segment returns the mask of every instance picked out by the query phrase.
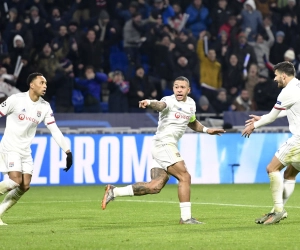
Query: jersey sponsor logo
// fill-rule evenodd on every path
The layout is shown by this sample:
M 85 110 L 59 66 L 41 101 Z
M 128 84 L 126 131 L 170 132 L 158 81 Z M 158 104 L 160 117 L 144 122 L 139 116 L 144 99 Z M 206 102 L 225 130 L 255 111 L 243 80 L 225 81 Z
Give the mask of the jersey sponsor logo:
M 9 168 L 14 167 L 14 162 L 9 162 L 9 167 L 11 167 Z
M 1 106 L 4 107 L 6 106 L 6 101 L 5 101 L 1 103 Z
M 179 118 L 189 120 L 190 118 L 191 117 L 184 114 L 177 112 L 175 114 L 175 118 L 177 119 L 181 119 Z
M 25 119 L 25 115 L 23 114 L 19 114 L 18 118 L 21 120 L 24 120 Z
M 281 101 L 277 100 L 276 104 L 281 105 Z
M 37 116 L 40 117 L 41 115 L 41 111 L 37 111 Z
M 18 118 L 21 120 L 25 120 L 33 122 L 31 123 L 39 124 L 39 121 L 38 121 L 34 118 L 26 116 L 23 114 L 19 114 Z

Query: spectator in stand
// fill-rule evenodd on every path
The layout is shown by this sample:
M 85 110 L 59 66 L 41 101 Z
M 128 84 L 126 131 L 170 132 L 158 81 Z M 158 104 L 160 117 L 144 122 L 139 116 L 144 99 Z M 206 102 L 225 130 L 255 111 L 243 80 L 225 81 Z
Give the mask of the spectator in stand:
M 199 99 L 198 103 L 197 101 L 196 103 L 197 107 L 197 111 L 200 113 L 216 113 L 214 109 L 210 103 L 206 96 L 202 95 Z
M 199 35 L 199 33 L 208 29 L 208 26 L 211 22 L 209 15 L 209 12 L 207 8 L 203 6 L 202 0 L 192 0 L 194 1 L 190 4 L 186 10 L 186 12 L 189 16 L 188 20 L 187 21 L 186 28 L 190 29 L 196 39 Z
M 52 47 L 55 53 L 58 58 L 58 60 L 61 60 L 66 58 L 70 51 L 71 46 L 71 42 L 70 38 L 68 34 L 67 27 L 65 24 L 61 24 L 58 30 L 58 34 L 54 38 L 52 41 Z
M 247 73 L 247 76 L 245 76 L 244 84 L 244 88 L 248 91 L 250 100 L 253 100 L 253 92 L 256 85 L 258 84 L 259 80 L 259 76 L 258 66 L 255 64 L 251 64 Z
M 240 25 L 238 24 L 236 16 L 232 15 L 230 16 L 229 17 L 228 22 L 227 22 L 220 26 L 219 33 L 220 35 L 223 31 L 226 32 L 227 36 L 229 39 L 229 45 L 230 45 L 235 41 L 237 36 L 240 31 Z
M 293 18 L 289 12 L 287 13 L 285 13 L 280 24 L 277 26 L 278 30 L 280 30 L 284 32 L 285 36 L 285 40 L 288 46 L 290 47 L 294 47 L 296 42 L 296 38 L 295 34 L 297 34 L 299 30 L 296 20 L 293 20 Z
M 68 23 L 68 25 L 67 30 L 71 40 L 76 40 L 74 41 L 78 44 L 80 44 L 85 35 L 85 33 L 79 28 L 79 24 L 76 21 L 72 20 Z
M 98 72 L 96 72 L 93 66 L 86 66 L 83 78 L 75 78 L 75 84 L 76 84 L 75 88 L 80 90 L 83 94 L 84 98 L 84 112 L 92 113 L 96 113 L 101 112 L 100 101 L 101 103 L 101 84 L 105 82 L 107 82 L 108 78 L 106 74 Z
M 180 76 L 184 76 L 190 81 L 188 82 L 192 82 L 192 75 L 193 73 L 190 66 L 187 58 L 183 56 L 180 56 L 177 60 L 177 61 L 173 63 L 173 78 L 175 79 Z
M 225 88 L 230 98 L 233 99 L 237 96 L 241 89 L 243 85 L 242 70 L 238 65 L 238 59 L 236 55 L 232 54 L 229 59 L 229 62 L 225 61 L 222 65 L 222 75 L 223 83 L 222 87 Z
M 210 100 L 216 95 L 216 91 L 222 86 L 221 65 L 216 59 L 216 53 L 214 49 L 210 48 L 208 50 L 207 56 L 205 55 L 204 46 L 204 38 L 206 35 L 206 31 L 202 31 L 199 35 L 199 38 L 197 46 L 197 51 L 198 57 L 200 61 L 200 80 L 199 82 L 202 88 L 202 94 L 203 94 Z
M 284 60 L 287 61 L 291 62 L 294 65 L 295 69 L 295 75 L 296 73 L 295 77 L 299 79 L 300 77 L 300 65 L 299 60 L 296 59 L 298 58 L 296 58 L 294 50 L 290 49 L 286 51 L 284 55 Z
M 76 10 L 73 14 L 73 15 L 72 19 L 76 21 L 76 22 L 80 24 L 81 22 L 81 20 L 86 21 L 89 19 L 90 19 L 89 2 L 90 1 L 80 0 L 76 0 L 77 5 L 78 5 Z
M 177 38 L 175 38 L 174 43 L 175 43 L 175 47 L 172 53 L 176 57 L 174 58 L 178 58 L 182 56 L 186 58 L 188 62 L 188 66 L 191 70 L 192 74 L 192 78 L 187 77 L 192 83 L 192 79 L 198 79 L 199 77 L 199 60 L 196 51 L 196 40 L 192 37 L 194 36 L 189 36 L 189 32 L 185 29 L 184 28 L 179 34 Z
M 287 0 L 287 4 L 285 6 L 279 7 L 278 7 L 276 3 L 274 4 L 272 4 L 272 6 L 271 10 L 276 13 L 279 13 L 282 17 L 288 14 L 292 16 L 292 18 L 297 17 L 298 14 L 299 16 L 299 11 L 298 7 L 296 3 L 296 0 Z
M 81 44 L 80 43 L 78 49 L 79 53 L 80 63 L 78 66 L 80 70 L 81 69 L 85 67 L 87 67 L 87 65 L 93 66 L 96 72 L 102 71 L 101 70 L 103 65 L 102 64 L 103 46 L 101 42 L 100 41 L 96 39 L 96 34 L 95 30 L 91 29 L 89 29 L 86 35 Z
M 285 42 L 285 35 L 283 31 L 277 31 L 276 34 L 276 39 L 274 44 L 271 48 L 270 52 L 270 56 L 269 59 L 272 64 L 277 64 L 280 62 L 284 61 L 284 54 L 289 48 L 289 47 Z M 267 110 L 269 110 L 268 108 Z
M 110 113 L 122 113 L 127 112 L 129 111 L 128 100 L 128 93 L 130 86 L 129 82 L 125 81 L 124 78 L 123 73 L 120 71 L 111 72 L 109 76 L 108 88 L 109 90 L 108 109 Z
M 118 1 L 115 8 L 115 14 L 117 18 L 118 19 L 120 20 L 122 25 L 123 25 L 133 17 L 131 16 L 134 16 L 138 14 L 139 13 L 142 15 L 140 11 L 139 10 L 139 6 L 138 2 L 134 1 L 130 2 L 128 9 L 124 9 L 124 7 L 122 3 Z
M 233 102 L 232 109 L 235 111 L 249 111 L 253 110 L 252 105 L 252 103 L 249 97 L 249 94 L 247 90 L 246 89 L 242 89 L 240 94 L 241 95 L 237 96 Z
M 242 28 L 244 32 L 245 32 L 247 28 L 250 32 L 249 33 L 248 40 L 251 41 L 251 42 L 255 40 L 255 37 L 259 30 L 259 27 L 263 25 L 263 21 L 261 12 L 257 10 L 256 11 L 256 6 L 254 0 L 247 0 L 244 4 L 244 8 L 241 13 L 242 19 Z
M 172 43 L 170 37 L 166 35 L 162 37 L 161 41 L 157 42 L 157 44 L 155 44 L 154 62 L 153 69 L 155 76 L 156 76 L 160 79 L 162 87 L 163 91 L 167 86 L 170 87 L 168 83 L 171 83 L 173 78 L 172 77 L 173 72 L 172 71 L 173 50 L 176 46 L 175 43 Z
M 269 26 L 265 26 L 265 30 L 266 30 L 268 36 L 268 40 L 265 40 L 262 34 L 258 33 L 256 36 L 255 42 L 247 42 L 252 46 L 253 46 L 257 61 L 257 62 L 259 69 L 259 74 L 262 74 L 266 76 L 266 78 L 269 74 L 269 73 L 264 61 L 264 57 L 268 59 L 267 60 L 269 59 L 270 49 L 274 43 L 274 39 L 275 40 L 272 32 Z
M 72 102 L 72 96 L 74 84 L 74 80 L 73 65 L 71 61 L 67 59 L 65 59 L 60 62 L 60 66 L 63 68 L 64 72 L 58 82 L 54 83 L 56 84 L 55 94 L 55 112 L 60 113 L 72 113 L 74 112 L 74 108 Z
M 216 51 L 217 60 L 220 62 L 226 57 L 226 53 L 228 48 L 230 44 L 230 40 L 226 32 L 225 31 L 221 31 L 217 39 L 214 44 L 214 47 Z
M 0 66 L 5 68 L 8 74 L 13 74 L 15 67 L 15 65 L 12 65 L 11 58 L 9 54 L 5 54 L 1 56 L 1 59 Z
M 13 49 L 10 50 L 12 64 L 15 68 L 19 56 L 21 57 L 21 61 L 23 64 L 22 68 L 19 75 L 16 80 L 15 84 L 13 85 L 15 86 L 21 91 L 26 91 L 28 90 L 28 86 L 26 82 L 27 76 L 32 72 L 31 69 L 32 68 L 29 64 L 29 52 L 25 45 L 23 38 L 19 35 L 16 35 L 13 40 Z
M 11 8 L 8 13 L 8 21 L 5 26 L 5 28 L 3 32 L 3 39 L 8 43 L 6 44 L 11 44 L 12 40 L 14 36 L 14 34 L 12 34 L 12 30 L 14 30 L 16 24 L 19 20 L 18 12 L 16 8 Z
M 218 0 L 218 3 L 216 7 L 214 7 L 211 13 L 211 18 L 213 21 L 211 25 L 210 31 L 212 35 L 212 39 L 215 40 L 217 39 L 219 32 L 220 27 L 224 24 L 228 22 L 228 21 L 231 14 L 232 16 L 233 12 L 229 6 L 227 0 Z
M 30 9 L 30 20 L 29 27 L 32 33 L 33 41 L 33 47 L 37 55 L 42 49 L 44 44 L 51 41 L 53 37 L 53 32 L 51 28 L 51 24 L 46 22 L 45 20 L 41 18 L 39 14 L 39 10 L 36 6 L 32 6 Z
M 47 80 L 47 91 L 45 95 L 45 100 L 50 101 L 51 101 L 52 97 L 56 94 L 57 89 L 61 84 L 61 83 L 64 79 L 65 73 L 70 69 L 66 68 L 63 68 L 61 64 L 60 65 L 60 61 L 56 55 L 52 50 L 51 46 L 47 43 L 43 46 L 43 50 L 34 58 L 35 65 L 35 69 L 43 74 Z
M 72 17 L 78 6 L 79 5 L 75 2 L 70 8 L 68 11 L 64 12 L 64 13 L 62 16 L 60 10 L 58 7 L 54 7 L 52 10 L 50 19 L 49 21 L 51 25 L 52 30 L 56 33 L 60 31 L 59 30 L 62 25 L 65 26 L 72 18 Z
M 254 110 L 261 111 L 268 111 L 273 108 L 277 100 L 277 98 L 281 90 L 274 81 L 267 77 L 263 75 L 259 75 L 259 81 L 255 87 L 254 89 L 253 98 L 253 104 Z
M 141 64 L 141 60 L 140 47 L 142 43 L 146 41 L 145 34 L 145 25 L 148 21 L 143 21 L 140 13 L 135 13 L 129 21 L 127 21 L 125 25 L 123 30 L 124 44 L 124 52 L 126 53 L 129 63 L 128 76 L 130 77 L 132 75 L 133 71 L 136 66 Z
M 181 6 L 177 3 L 174 3 L 172 6 L 173 9 L 175 14 L 171 17 L 168 19 L 168 23 L 170 26 L 170 27 L 179 32 L 180 32 L 183 27 L 183 15 Z
M 232 104 L 230 100 L 228 99 L 226 89 L 222 88 L 220 88 L 219 90 L 218 88 L 217 94 L 215 98 L 211 100 L 212 107 L 213 107 L 217 114 L 220 114 L 224 112 L 224 111 L 228 111 L 232 108 Z
M 256 7 L 258 11 L 260 11 L 263 17 L 263 18 L 271 15 L 272 14 L 271 9 L 271 5 L 272 7 L 275 3 L 276 5 L 276 0 L 255 0 Z
M 228 58 L 231 54 L 233 54 L 237 55 L 239 67 L 243 69 L 245 60 L 248 53 L 250 57 L 248 64 L 249 65 L 255 63 L 256 65 L 257 61 L 256 56 L 254 50 L 252 46 L 247 43 L 247 35 L 243 32 L 239 34 L 238 37 L 237 41 L 234 41 L 229 47 L 226 53 Z
M 155 9 L 159 11 L 162 17 L 163 22 L 164 24 L 168 24 L 168 19 L 176 15 L 175 14 L 175 13 L 172 6 L 169 4 L 169 0 L 154 0 L 154 4 L 153 9 Z
M 144 70 L 141 66 L 137 66 L 136 71 L 136 73 L 134 77 L 130 82 L 129 99 L 129 109 L 131 113 L 138 112 L 146 112 L 145 109 L 139 109 L 138 105 L 140 100 L 149 99 L 156 99 L 157 95 L 157 92 L 153 84 L 149 79 Z

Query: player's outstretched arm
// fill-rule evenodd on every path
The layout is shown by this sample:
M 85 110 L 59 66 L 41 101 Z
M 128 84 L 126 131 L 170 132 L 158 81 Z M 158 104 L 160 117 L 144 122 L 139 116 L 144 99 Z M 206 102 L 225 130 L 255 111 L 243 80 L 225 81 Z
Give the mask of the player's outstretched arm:
M 66 168 L 63 170 L 67 172 L 71 167 L 73 162 L 73 156 L 65 139 L 62 133 L 58 127 L 57 127 L 56 123 L 51 123 L 53 124 L 47 125 L 47 127 L 50 131 L 52 136 L 57 143 L 67 155 L 66 160 Z
M 224 129 L 212 128 L 208 128 L 206 127 L 197 120 L 193 120 L 195 121 L 189 123 L 188 126 L 188 127 L 197 132 L 201 132 L 206 133 L 212 135 L 220 135 L 226 132 Z
M 254 130 L 256 128 L 258 128 L 273 122 L 278 116 L 280 113 L 282 111 L 275 108 L 273 108 L 268 114 L 261 116 L 250 115 L 252 118 L 246 121 L 245 129 L 243 130 L 242 135 L 244 137 L 249 138 L 251 134 Z
M 145 108 L 149 107 L 159 112 L 165 109 L 166 107 L 166 103 L 161 101 L 154 100 L 150 100 L 146 99 L 139 102 L 139 108 Z

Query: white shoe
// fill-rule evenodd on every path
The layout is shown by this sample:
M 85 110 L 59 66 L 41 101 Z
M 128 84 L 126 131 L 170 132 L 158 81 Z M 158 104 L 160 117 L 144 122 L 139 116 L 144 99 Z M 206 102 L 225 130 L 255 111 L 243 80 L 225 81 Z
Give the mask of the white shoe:
M 1 220 L 3 219 L 0 219 L 0 226 L 5 226 L 8 225 Z

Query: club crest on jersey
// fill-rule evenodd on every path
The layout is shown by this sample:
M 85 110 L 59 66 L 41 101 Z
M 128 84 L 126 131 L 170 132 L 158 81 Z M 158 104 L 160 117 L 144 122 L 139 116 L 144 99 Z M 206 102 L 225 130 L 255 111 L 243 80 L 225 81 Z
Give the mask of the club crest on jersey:
M 9 168 L 14 167 L 14 162 L 9 162 L 9 167 L 11 167 Z
M 41 115 L 41 111 L 37 111 L 37 116 L 40 117 Z

